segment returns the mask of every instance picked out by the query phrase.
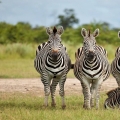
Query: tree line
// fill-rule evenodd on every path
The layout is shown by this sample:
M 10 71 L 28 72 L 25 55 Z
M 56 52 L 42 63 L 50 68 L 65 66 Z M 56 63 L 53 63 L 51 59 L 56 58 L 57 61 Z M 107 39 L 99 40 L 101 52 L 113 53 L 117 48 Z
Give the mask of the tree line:
M 78 27 L 76 28 L 73 27 L 74 25 L 79 23 L 79 19 L 76 18 L 75 13 L 73 9 L 65 9 L 64 12 L 64 14 L 60 15 L 58 15 L 58 23 L 51 27 L 62 25 L 64 29 L 65 30 L 63 35 L 62 36 L 63 41 L 70 44 L 76 44 L 81 43 L 83 39 L 81 35 L 81 28 L 85 27 L 83 28 L 89 29 L 93 32 L 96 28 L 99 28 L 100 30 L 100 34 L 98 38 L 97 37 L 97 42 L 101 44 L 107 43 L 117 45 L 119 44 L 120 40 L 118 40 L 117 34 L 120 29 L 120 28 L 111 28 L 111 26 L 109 23 L 105 22 L 98 22 L 94 21 L 88 24 L 78 25 Z M 46 35 L 45 27 L 41 26 L 32 27 L 29 23 L 21 22 L 19 22 L 15 25 L 4 22 L 0 22 L 0 44 L 20 43 L 41 43 L 47 41 L 48 37 L 47 33 Z
M 47 41 L 48 37 L 47 33 L 46 35 L 46 31 L 45 27 L 39 26 L 37 26 L 33 28 L 29 23 L 19 22 L 15 25 L 4 22 L 0 22 L 0 44 L 21 43 L 41 43 Z M 83 40 L 83 39 L 81 35 L 81 28 L 84 28 L 92 30 L 90 31 L 92 32 L 97 28 L 101 29 L 100 30 L 100 34 L 97 39 L 97 42 L 101 44 L 105 44 L 103 43 L 118 45 L 120 42 L 120 41 L 117 36 L 118 32 L 120 29 L 120 28 L 111 28 L 109 24 L 105 22 L 101 22 L 95 23 L 97 22 L 92 22 L 88 24 L 83 24 L 83 25 L 76 27 L 78 28 L 68 27 L 66 28 L 62 36 L 62 40 L 67 43 L 72 44 L 77 44 L 82 42 Z M 53 25 L 52 27 L 54 27 Z

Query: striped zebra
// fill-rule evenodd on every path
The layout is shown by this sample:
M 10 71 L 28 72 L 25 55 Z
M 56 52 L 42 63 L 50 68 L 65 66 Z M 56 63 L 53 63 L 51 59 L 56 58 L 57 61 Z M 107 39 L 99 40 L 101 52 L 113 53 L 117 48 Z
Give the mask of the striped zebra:
M 104 104 L 104 106 L 107 110 L 109 108 L 113 108 L 113 109 L 118 107 L 119 109 L 120 107 L 120 87 L 117 88 L 112 90 L 107 93 L 108 97 L 105 101 Z
M 48 106 L 48 97 L 51 92 L 51 97 L 52 101 L 51 105 L 54 106 L 56 105 L 55 98 L 55 92 L 57 84 L 59 83 L 60 90 L 59 93 L 62 99 L 62 108 L 64 108 L 66 107 L 65 102 L 64 96 L 65 96 L 64 90 L 64 86 L 67 76 L 67 74 L 71 67 L 71 61 L 68 55 L 65 47 L 61 42 L 61 35 L 63 32 L 64 31 L 62 26 L 57 29 L 54 27 L 53 31 L 50 27 L 46 28 L 46 31 L 49 36 L 49 37 L 48 41 L 38 46 L 37 50 L 36 51 L 36 57 L 34 61 L 34 66 L 38 73 L 40 73 L 41 77 L 41 80 L 44 86 L 45 97 L 44 104 L 46 106 Z
M 115 78 L 118 85 L 120 88 L 120 47 L 118 47 L 115 54 L 115 58 L 112 62 L 111 65 L 111 72 L 114 78 Z M 118 37 L 120 38 L 120 30 L 118 33 Z
M 99 99 L 100 89 L 103 81 L 107 79 L 109 77 L 110 73 L 110 66 L 107 59 L 107 51 L 102 47 L 97 45 L 95 37 L 97 37 L 99 33 L 99 29 L 96 29 L 93 33 L 93 34 L 90 33 L 90 29 L 88 32 L 85 28 L 82 28 L 81 33 L 84 39 L 83 43 L 83 47 L 79 48 L 75 54 L 76 62 L 75 60 L 74 69 L 74 74 L 77 79 L 80 80 L 84 97 L 84 103 L 83 107 L 86 109 L 92 109 L 90 108 L 94 106 L 94 97 L 96 100 L 96 109 L 100 108 L 99 107 Z

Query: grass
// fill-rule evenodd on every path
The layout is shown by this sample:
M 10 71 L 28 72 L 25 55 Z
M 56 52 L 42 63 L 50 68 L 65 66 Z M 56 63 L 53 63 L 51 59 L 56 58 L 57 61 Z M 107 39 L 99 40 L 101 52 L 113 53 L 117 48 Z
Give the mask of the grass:
M 36 78 L 40 76 L 38 72 L 35 70 L 34 65 L 34 60 L 32 59 L 3 59 L 1 60 L 0 58 L 0 64 L 1 62 L 0 67 L 0 78 Z M 73 70 L 70 70 L 68 74 L 69 79 L 70 78 L 73 78 L 74 77 L 73 72 Z
M 11 95 L 10 93 L 0 93 L 0 120 L 48 120 L 49 117 L 49 120 L 89 120 L 100 120 L 104 119 L 113 120 L 118 120 L 120 117 L 119 110 L 117 109 L 112 110 L 114 109 L 105 110 L 103 106 L 104 101 L 106 97 L 104 93 L 103 95 L 102 93 L 100 101 L 100 106 L 99 110 L 97 110 L 94 108 L 90 110 L 84 110 L 82 106 L 83 104 L 83 96 L 66 96 L 66 104 L 67 106 L 65 110 L 61 109 L 61 100 L 59 96 L 56 97 L 56 104 L 57 104 L 56 108 L 54 108 L 49 105 L 48 107 L 44 107 L 43 104 L 43 97 L 39 97 L 32 94 L 25 94 L 15 93 Z M 49 102 L 50 104 L 50 99 Z
M 19 58 L 32 58 L 32 60 L 35 56 L 35 52 L 37 45 L 33 44 L 28 44 L 14 43 L 14 44 L 0 45 L 0 49 L 1 47 L 0 52 L 0 59 L 7 59 L 10 58 L 8 59 Z
M 35 69 L 34 66 L 34 61 L 31 59 L 8 59 L 10 60 L 6 59 L 2 59 L 4 60 L 0 60 L 0 78 L 32 78 L 39 77 L 39 75 Z
M 83 104 L 83 95 L 81 96 L 77 96 L 73 95 L 69 96 L 66 95 L 66 104 L 67 106 L 65 110 L 61 110 L 61 100 L 59 96 L 56 97 L 56 101 L 57 105 L 55 109 L 50 106 L 50 99 L 49 102 L 49 106 L 47 107 L 43 107 L 43 102 L 44 98 L 43 97 L 39 97 L 34 94 L 34 96 L 32 93 L 28 94 L 12 93 L 0 93 L 0 120 L 52 120 L 102 120 L 106 120 L 104 119 L 111 120 L 118 120 L 120 117 L 119 110 L 117 109 L 112 110 L 114 109 L 105 110 L 103 106 L 106 96 L 105 94 L 101 94 L 100 103 L 100 108 L 101 109 L 97 110 L 94 108 L 90 110 L 84 110 L 82 106 Z M 33 45 L 15 44 L 11 44 L 13 45 L 8 45 L 6 46 L 0 45 L 1 49 L 0 50 L 0 78 L 30 78 L 39 77 L 39 75 L 35 69 L 34 68 L 33 59 L 34 61 L 35 53 L 35 49 L 37 45 Z M 116 49 L 116 47 L 111 45 L 105 45 L 104 47 L 108 50 L 108 55 L 110 63 L 113 60 Z M 73 63 L 74 63 L 75 59 L 74 57 L 74 53 L 81 44 L 77 46 L 70 46 L 66 45 L 68 52 Z M 73 72 L 71 69 L 69 73 L 68 72 L 68 77 L 74 77 Z

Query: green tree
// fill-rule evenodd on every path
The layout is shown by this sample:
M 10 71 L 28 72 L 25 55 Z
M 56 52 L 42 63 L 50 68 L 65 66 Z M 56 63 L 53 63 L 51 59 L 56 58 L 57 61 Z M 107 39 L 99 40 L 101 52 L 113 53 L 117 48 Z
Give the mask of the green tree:
M 78 24 L 79 22 L 79 21 L 75 16 L 74 10 L 72 9 L 65 9 L 64 12 L 66 14 L 62 15 L 59 15 L 58 17 L 59 21 L 58 19 L 58 24 L 56 25 L 60 25 L 64 27 L 65 30 L 68 26 L 69 28 L 73 27 L 74 24 Z

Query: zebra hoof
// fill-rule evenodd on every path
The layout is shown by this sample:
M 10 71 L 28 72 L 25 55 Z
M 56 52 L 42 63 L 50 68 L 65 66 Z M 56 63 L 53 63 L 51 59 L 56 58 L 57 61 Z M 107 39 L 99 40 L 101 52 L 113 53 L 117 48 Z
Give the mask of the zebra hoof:
M 89 110 L 91 109 L 91 107 L 87 107 L 84 109 Z
M 65 109 L 66 107 L 66 105 L 62 105 L 62 109 Z
M 43 107 L 46 108 L 49 106 L 44 104 Z
M 84 105 L 83 104 L 83 108 L 87 110 L 90 110 L 92 108 Z
M 55 103 L 51 103 L 51 105 L 52 107 L 56 107 L 56 104 Z
M 85 108 L 85 104 L 84 103 L 83 108 Z

